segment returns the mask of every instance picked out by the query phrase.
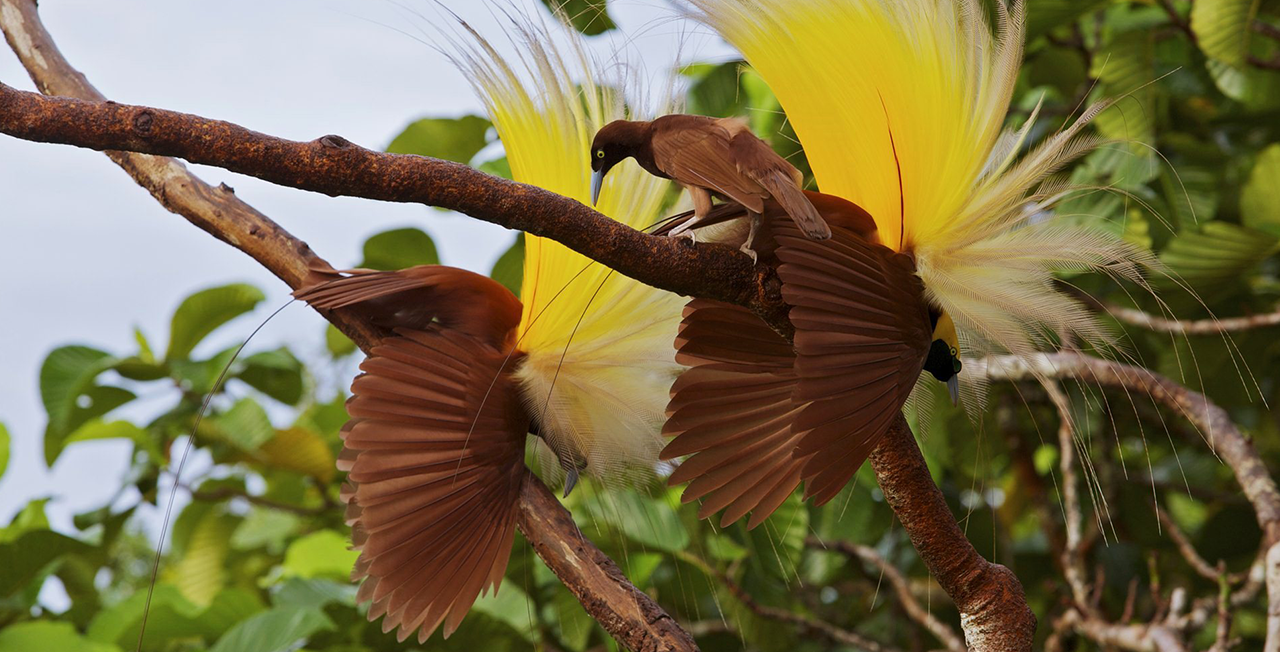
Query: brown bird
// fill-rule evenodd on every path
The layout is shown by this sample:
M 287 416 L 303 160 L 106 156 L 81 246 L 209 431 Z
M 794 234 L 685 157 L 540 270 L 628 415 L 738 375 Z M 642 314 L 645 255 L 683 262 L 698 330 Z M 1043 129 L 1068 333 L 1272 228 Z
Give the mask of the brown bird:
M 670 477 L 671 484 L 689 483 L 682 500 L 702 499 L 700 518 L 723 509 L 722 526 L 751 513 L 748 528 L 757 526 L 804 481 L 806 495 L 821 505 L 839 493 L 892 423 L 924 370 L 949 386 L 954 398 L 959 365 L 957 336 L 950 320 L 926 302 L 912 257 L 881 246 L 873 218 L 858 206 L 834 196 L 809 191 L 806 196 L 831 226 L 832 238 L 818 243 L 802 235 L 777 202 L 765 202 L 760 231 L 754 235 L 762 262 L 777 264 L 784 300 L 792 306 L 790 318 L 796 329 L 794 347 L 746 308 L 697 298 L 687 304 L 677 341 L 677 361 L 691 368 L 674 384 L 664 434 L 674 438 L 661 454 L 665 460 L 688 456 Z M 714 210 L 696 228 L 744 220 L 751 211 L 729 203 Z M 720 233 L 721 240 L 733 245 L 743 236 L 742 229 Z M 685 213 L 661 231 L 674 232 L 682 221 L 698 219 Z
M 798 170 L 752 133 L 744 120 L 736 118 L 714 118 L 696 115 L 674 114 L 647 121 L 618 120 L 605 125 L 596 135 L 591 146 L 592 176 L 592 203 L 596 202 L 605 176 L 617 163 L 633 157 L 642 168 L 654 175 L 674 180 L 688 190 L 694 205 L 694 219 L 672 234 L 677 235 L 694 227 L 713 210 L 713 196 L 740 204 L 750 212 L 752 234 L 758 227 L 767 200 L 774 200 L 808 237 L 818 239 L 830 238 L 831 230 L 801 188 L 803 177 Z M 755 257 L 749 246 L 755 237 L 748 237 L 743 246 L 744 251 Z

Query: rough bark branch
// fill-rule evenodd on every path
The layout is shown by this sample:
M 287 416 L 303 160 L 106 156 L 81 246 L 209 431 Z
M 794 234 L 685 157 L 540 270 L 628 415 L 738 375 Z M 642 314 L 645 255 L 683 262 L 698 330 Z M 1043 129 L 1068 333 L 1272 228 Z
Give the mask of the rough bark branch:
M 639 281 L 677 293 L 724 301 L 749 308 L 788 338 L 792 332 L 775 272 L 728 247 L 716 245 L 689 246 L 685 241 L 650 236 L 626 227 L 577 202 L 537 188 L 496 178 L 459 164 L 422 157 L 385 154 L 360 147 L 334 135 L 307 142 L 294 142 L 258 133 L 230 123 L 158 109 L 105 102 L 61 57 L 39 23 L 32 0 L 0 0 L 6 37 L 44 92 L 83 99 L 50 98 L 0 85 L 0 133 L 38 142 L 59 143 L 105 151 L 168 208 L 256 259 L 292 287 L 301 282 L 316 255 L 273 222 L 237 200 L 228 188 L 214 189 L 198 181 L 170 156 L 231 170 L 285 186 L 329 194 L 418 203 L 452 209 L 492 223 L 554 239 Z M 924 561 L 961 610 L 968 644 L 977 651 L 1031 650 L 1035 622 L 1019 583 L 1007 568 L 985 561 L 967 541 L 931 477 L 906 422 L 901 418 L 871 456 L 881 486 Z M 367 346 L 378 334 L 350 317 L 336 324 L 358 343 Z M 552 522 L 542 519 L 524 503 L 527 525 Z
M 615 563 L 579 532 L 568 512 L 537 477 L 528 472 L 520 496 L 518 527 L 537 552 L 594 619 L 630 650 L 697 650 L 696 644 L 663 609 L 626 579 Z M 112 151 L 106 153 L 167 209 L 252 257 L 292 288 L 298 288 L 307 275 L 308 265 L 325 264 L 308 246 L 261 213 L 235 197 L 225 185 L 213 188 L 195 176 L 179 160 L 142 154 Z M 40 89 L 45 93 L 100 100 L 105 98 L 62 56 L 40 21 L 32 0 L 0 0 L 0 28 Z M 381 336 L 378 330 L 349 311 L 337 311 L 325 316 L 366 351 Z

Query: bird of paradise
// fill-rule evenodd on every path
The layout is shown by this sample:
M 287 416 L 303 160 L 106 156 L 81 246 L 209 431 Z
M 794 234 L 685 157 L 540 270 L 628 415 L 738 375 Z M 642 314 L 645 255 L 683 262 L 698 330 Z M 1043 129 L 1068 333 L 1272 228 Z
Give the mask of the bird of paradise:
M 520 299 L 490 278 L 446 266 L 423 266 L 395 272 L 324 272 L 298 296 L 327 311 L 353 306 L 396 333 L 375 346 L 353 384 L 340 467 L 350 473 L 343 495 L 359 558 L 353 576 L 362 581 L 357 600 L 371 603 L 368 615 L 404 640 L 416 631 L 423 642 L 440 626 L 449 637 L 480 594 L 501 584 L 512 543 L 528 433 L 545 439 L 568 473 L 567 491 L 582 469 L 612 476 L 630 468 L 651 467 L 661 446 L 660 430 L 669 388 L 679 370 L 671 345 L 682 308 L 680 298 L 615 274 L 554 241 L 528 235 Z M 591 200 L 587 147 L 595 130 L 624 114 L 623 98 L 597 84 L 592 63 L 578 40 L 558 51 L 540 26 L 521 26 L 520 62 L 508 63 L 478 33 L 455 40 L 452 57 L 482 98 L 506 152 L 514 178 L 584 202 Z M 641 229 L 656 221 L 668 184 L 628 167 L 602 189 L 601 212 Z
M 1108 332 L 1092 313 L 1053 286 L 1055 270 L 1098 271 L 1142 284 L 1143 270 L 1156 264 L 1152 256 L 1113 235 L 1056 220 L 1051 208 L 1074 190 L 1054 174 L 1100 142 L 1082 131 L 1109 104 L 1100 102 L 1035 147 L 1028 143 L 1038 110 L 1017 131 L 1003 128 L 1022 57 L 1024 4 L 997 2 L 995 30 L 978 0 L 688 0 L 697 17 L 737 48 L 774 91 L 805 150 L 821 192 L 847 199 L 869 212 L 877 228 L 870 236 L 841 227 L 828 243 L 806 240 L 782 221 L 774 229 L 775 259 L 796 332 L 794 350 L 749 313 L 723 304 L 693 301 L 683 322 L 680 360 L 694 367 L 675 385 L 667 430 L 674 438 L 663 457 L 690 455 L 671 480 L 690 483 L 684 499 L 704 498 L 702 515 L 723 509 L 725 524 L 751 512 L 754 527 L 803 480 L 807 496 L 824 503 L 839 492 L 892 424 L 925 369 L 946 380 L 948 356 L 960 373 L 959 355 L 1001 351 L 1025 356 L 1067 340 L 1108 346 Z M 731 395 L 754 397 L 750 409 L 732 405 Z

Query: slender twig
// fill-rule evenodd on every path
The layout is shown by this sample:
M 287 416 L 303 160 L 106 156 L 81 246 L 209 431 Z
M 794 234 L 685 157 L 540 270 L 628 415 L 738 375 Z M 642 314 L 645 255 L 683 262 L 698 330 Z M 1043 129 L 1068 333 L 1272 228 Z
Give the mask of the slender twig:
M 1083 547 L 1083 514 L 1078 492 L 1078 482 L 1076 472 L 1074 429 L 1071 418 L 1069 399 L 1055 380 L 1045 379 L 1042 384 L 1059 414 L 1058 442 L 1059 446 L 1059 469 L 1062 477 L 1059 484 L 1065 518 L 1065 543 L 1061 557 L 1064 574 L 1077 607 L 1090 616 L 1095 615 L 1090 597 L 1090 587 L 1086 574 Z
M 1184 560 L 1201 576 L 1216 582 L 1223 577 L 1222 570 L 1210 564 L 1200 556 L 1187 536 L 1163 507 L 1157 506 L 1157 515 L 1164 529 L 1179 551 Z M 1224 576 L 1230 584 L 1237 584 L 1247 579 L 1247 573 L 1232 573 Z
M 1212 335 L 1280 326 L 1280 309 L 1271 312 L 1247 316 L 1216 319 L 1190 320 L 1185 321 L 1160 317 L 1143 311 L 1112 305 L 1103 305 L 1104 310 L 1120 322 L 1156 332 L 1169 333 L 1181 335 Z
M 843 541 L 825 541 L 810 536 L 806 541 L 807 547 L 823 550 L 835 550 L 845 555 L 875 566 L 888 582 L 908 616 L 929 631 L 948 650 L 955 652 L 965 652 L 966 648 L 964 643 L 954 630 L 927 611 L 914 596 L 902 572 L 872 548 Z

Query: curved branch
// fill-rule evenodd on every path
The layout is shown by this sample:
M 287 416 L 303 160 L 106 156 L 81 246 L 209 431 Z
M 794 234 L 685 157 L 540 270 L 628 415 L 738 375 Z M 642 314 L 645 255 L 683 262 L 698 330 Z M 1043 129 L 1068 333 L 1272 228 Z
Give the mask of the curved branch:
M 1184 321 L 1156 316 L 1140 310 L 1111 305 L 1103 305 L 1102 308 L 1114 318 L 1123 323 L 1157 332 L 1181 335 L 1211 335 L 1280 326 L 1280 308 L 1271 312 L 1248 316 Z
M 594 619 L 631 650 L 697 650 L 696 644 L 657 603 L 631 584 L 612 561 L 579 531 L 568 512 L 537 477 L 527 472 L 520 496 L 518 527 L 537 552 Z M 113 150 L 107 154 L 166 208 L 253 258 L 295 290 L 305 280 L 310 265 L 326 265 L 308 246 L 261 213 L 236 198 L 228 186 L 213 188 L 192 174 L 179 160 Z M 42 91 L 99 100 L 103 96 L 65 60 L 42 25 L 32 0 L 0 0 L 0 28 Z M 378 329 L 346 311 L 334 311 L 325 316 L 366 351 L 380 336 Z
M 1191 390 L 1168 378 L 1147 369 L 1072 352 L 1060 352 L 1025 357 L 1011 356 L 997 356 L 965 362 L 966 371 L 995 380 L 1017 381 L 1044 378 L 1074 378 L 1102 386 L 1119 387 L 1142 393 L 1180 413 L 1198 429 L 1213 452 L 1229 465 L 1255 511 L 1255 515 L 1264 534 L 1264 550 L 1280 541 L 1280 491 L 1251 442 L 1241 433 L 1225 410 L 1215 404 L 1202 394 Z
M 0 85 L 0 132 L 29 140 L 181 158 L 253 176 L 278 184 L 333 195 L 346 195 L 388 201 L 421 203 L 456 210 L 486 221 L 552 238 L 637 280 L 673 292 L 728 302 L 749 308 L 789 339 L 793 332 L 774 269 L 753 266 L 749 258 L 724 245 L 690 245 L 677 239 L 653 237 L 626 227 L 577 202 L 537 188 L 496 178 L 459 164 L 422 157 L 385 154 L 361 148 L 335 135 L 304 143 L 263 135 L 230 123 L 146 107 L 46 97 Z M 906 421 L 900 418 L 870 457 L 881 487 L 928 567 L 962 612 L 967 641 L 974 650 L 1030 650 L 1036 624 L 1019 582 L 1007 568 L 985 561 L 966 540 L 929 472 Z M 315 254 L 268 219 L 235 201 L 229 209 L 210 206 L 214 199 L 231 195 L 229 189 L 214 190 L 198 183 L 177 161 L 111 152 L 132 162 L 156 160 L 164 169 L 134 175 L 169 208 L 260 261 L 295 288 Z M 5 29 L 12 46 L 36 77 L 50 73 L 45 54 L 57 54 L 46 34 L 29 32 L 37 23 L 32 0 L 2 0 Z M 337 324 L 359 344 L 366 345 L 377 337 L 360 323 Z M 172 202 L 172 192 L 192 194 L 191 206 Z M 101 100 L 95 92 L 79 96 Z M 63 75 L 79 75 L 66 66 Z

